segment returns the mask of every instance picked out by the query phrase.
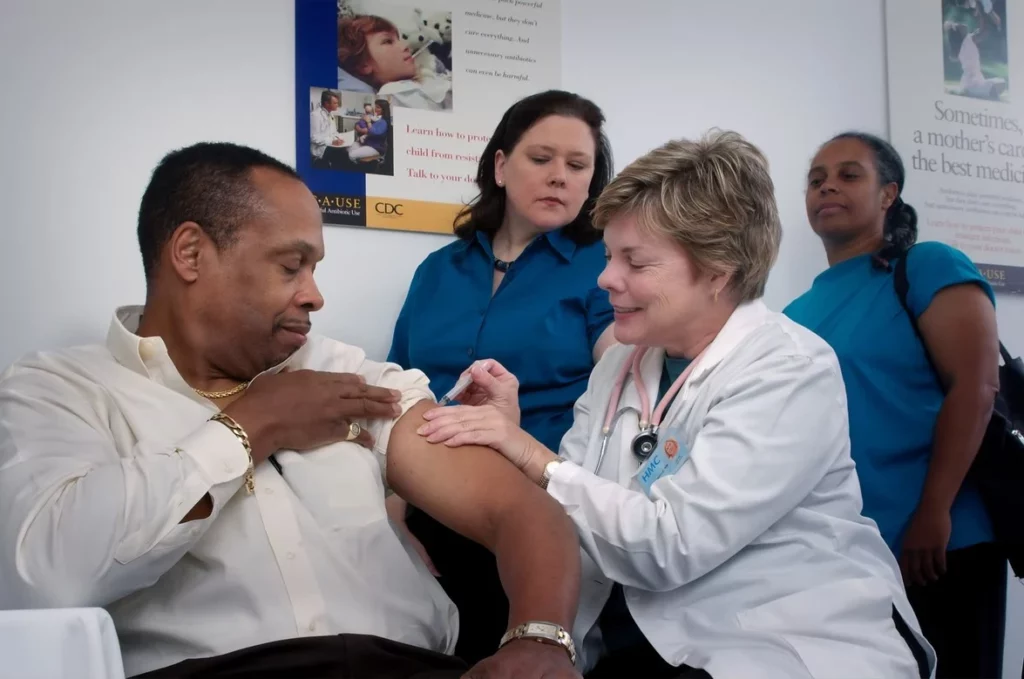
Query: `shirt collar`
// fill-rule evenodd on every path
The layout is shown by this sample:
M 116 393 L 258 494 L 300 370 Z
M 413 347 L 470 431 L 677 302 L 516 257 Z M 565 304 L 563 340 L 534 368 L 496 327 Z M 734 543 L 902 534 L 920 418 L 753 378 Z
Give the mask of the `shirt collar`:
M 577 247 L 576 243 L 565 234 L 565 227 L 541 234 L 538 238 L 547 242 L 554 251 L 566 262 L 571 262 Z M 494 258 L 490 235 L 478 230 L 471 239 L 461 239 L 456 247 L 457 252 L 465 252 L 474 244 L 479 245 L 489 257 Z
M 117 361 L 124 366 L 142 375 L 149 377 L 150 373 L 145 363 L 143 355 L 167 354 L 162 338 L 142 338 L 135 334 L 141 321 L 143 306 L 123 306 L 116 310 L 109 326 L 106 343 L 108 349 Z
M 569 237 L 565 234 L 565 227 L 545 233 L 544 236 L 553 249 L 567 262 L 571 261 L 577 247 L 577 244 Z
M 696 381 L 706 374 L 734 350 L 752 331 L 761 326 L 772 313 L 762 301 L 760 299 L 742 303 L 735 309 L 721 330 L 708 346 L 703 357 L 695 368 L 691 378 Z
M 192 390 L 184 381 L 170 357 L 163 339 L 159 337 L 141 337 L 136 334 L 141 320 L 144 306 L 130 305 L 116 309 L 107 334 L 106 347 L 120 364 L 137 373 L 181 392 L 191 394 Z M 277 373 L 296 361 L 301 361 L 304 354 L 314 338 L 310 336 L 310 341 L 287 359 L 276 366 L 264 371 L 260 375 Z
M 811 285 L 843 276 L 848 272 L 862 267 L 866 264 L 870 267 L 873 254 L 863 254 L 851 258 L 830 266 L 816 276 Z

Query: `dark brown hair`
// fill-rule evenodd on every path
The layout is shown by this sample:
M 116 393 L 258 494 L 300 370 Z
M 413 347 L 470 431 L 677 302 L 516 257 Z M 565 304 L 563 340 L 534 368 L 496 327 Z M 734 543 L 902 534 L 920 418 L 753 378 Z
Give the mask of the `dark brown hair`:
M 455 234 L 462 239 L 472 239 L 478 231 L 492 235 L 499 229 L 505 217 L 506 193 L 495 181 L 495 157 L 498 150 L 509 156 L 525 132 L 542 119 L 554 115 L 577 118 L 588 125 L 593 133 L 595 144 L 595 165 L 588 198 L 576 218 L 564 228 L 564 233 L 577 244 L 584 245 L 599 241 L 602 234 L 592 225 L 591 212 L 599 195 L 611 180 L 613 172 L 613 163 L 610 145 L 603 131 L 604 115 L 598 106 L 589 100 L 573 93 L 559 90 L 550 90 L 529 96 L 517 102 L 505 112 L 479 160 L 476 183 L 480 191 L 478 197 L 461 211 L 455 220 Z

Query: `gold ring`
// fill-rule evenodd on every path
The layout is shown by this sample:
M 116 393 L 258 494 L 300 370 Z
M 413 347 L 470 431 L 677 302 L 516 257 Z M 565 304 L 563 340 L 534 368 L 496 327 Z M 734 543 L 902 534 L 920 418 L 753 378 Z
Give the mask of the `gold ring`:
M 349 426 L 348 433 L 344 441 L 351 441 L 356 439 L 361 433 L 362 429 L 360 425 L 356 422 L 352 422 Z

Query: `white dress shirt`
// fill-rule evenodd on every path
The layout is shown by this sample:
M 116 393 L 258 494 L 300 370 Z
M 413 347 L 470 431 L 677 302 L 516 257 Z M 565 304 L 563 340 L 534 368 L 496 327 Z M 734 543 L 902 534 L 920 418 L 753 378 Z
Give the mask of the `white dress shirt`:
M 111 324 L 106 344 L 24 357 L 0 377 L 0 608 L 103 606 L 110 612 L 120 638 L 128 676 L 198 657 L 206 657 L 285 638 L 343 633 L 371 634 L 446 653 L 453 651 L 458 629 L 457 610 L 422 563 L 397 535 L 385 513 L 384 459 L 393 421 L 361 422 L 376 439 L 373 451 L 353 443 L 338 443 L 305 453 L 277 452 L 281 474 L 268 462 L 256 468 L 254 496 L 242 489 L 248 459 L 238 439 L 222 424 L 208 420 L 218 409 L 187 386 L 173 364 L 161 339 L 135 336 L 141 308 L 120 308 Z M 360 374 L 369 383 L 400 390 L 403 413 L 420 400 L 433 398 L 423 373 L 367 360 L 362 350 L 322 337 L 313 336 L 283 366 Z M 213 513 L 206 519 L 181 523 L 181 519 L 208 492 L 213 500 Z
M 320 105 L 311 113 L 310 124 L 311 154 L 316 158 L 323 158 L 326 147 L 332 145 L 338 135 L 334 116 Z
M 935 664 L 905 594 L 896 563 L 873 522 L 861 515 L 861 493 L 850 450 L 845 389 L 837 359 L 826 342 L 757 301 L 740 306 L 708 348 L 667 411 L 660 431 L 677 428 L 691 456 L 675 474 L 655 481 L 649 499 L 635 477 L 639 465 L 629 446 L 638 429 L 638 418 L 630 412 L 619 418 L 598 476 L 593 473 L 600 449 L 602 424 L 616 377 L 633 347 L 612 346 L 593 371 L 588 388 L 576 404 L 574 424 L 560 446 L 564 463 L 554 469 L 547 489 L 575 522 L 584 552 L 581 603 L 573 635 L 583 651 L 582 667 L 594 664 L 603 647 L 596 622 L 615 581 L 622 584 L 629 611 L 649 642 L 668 662 L 705 668 L 717 679 L 918 677 L 917 664 L 893 623 L 894 604 Z M 652 407 L 657 401 L 664 351 L 650 350 L 640 368 Z M 641 407 L 635 382 L 630 379 L 616 407 Z

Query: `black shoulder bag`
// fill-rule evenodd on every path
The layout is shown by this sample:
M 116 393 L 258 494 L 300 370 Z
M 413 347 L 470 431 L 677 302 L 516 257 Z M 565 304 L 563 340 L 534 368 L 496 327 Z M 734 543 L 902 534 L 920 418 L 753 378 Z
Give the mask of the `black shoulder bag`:
M 1024 363 L 1019 357 L 1013 359 L 1001 341 L 1000 348 L 1003 364 L 999 368 L 1000 386 L 992 416 L 976 457 L 967 475 L 978 489 L 991 520 L 997 545 L 1005 555 L 1016 577 L 1024 579 L 1024 432 Z M 924 350 L 927 359 L 937 380 L 942 385 L 941 379 L 918 327 L 917 321 L 907 302 L 909 283 L 907 272 L 908 251 L 897 262 L 894 275 L 894 285 L 898 297 Z

